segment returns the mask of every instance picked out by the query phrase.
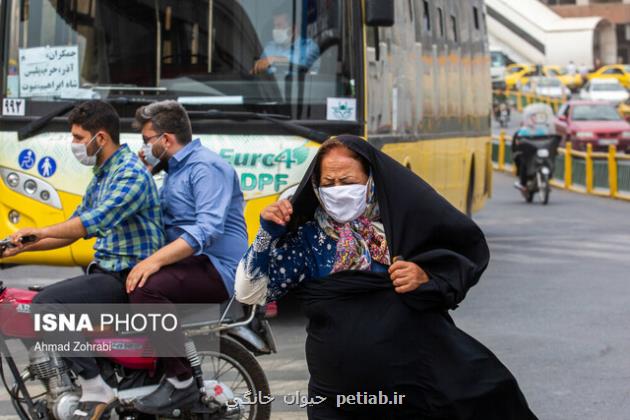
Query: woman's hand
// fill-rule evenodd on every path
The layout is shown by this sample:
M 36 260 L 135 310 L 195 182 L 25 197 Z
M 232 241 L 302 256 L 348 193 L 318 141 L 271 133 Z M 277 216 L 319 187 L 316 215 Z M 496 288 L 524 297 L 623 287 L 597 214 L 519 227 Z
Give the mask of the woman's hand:
M 292 205 L 289 200 L 285 199 L 267 206 L 261 213 L 262 219 L 284 226 L 290 221 L 293 211 Z
M 144 286 L 150 276 L 160 270 L 161 266 L 153 258 L 149 257 L 135 265 L 128 275 L 126 281 L 126 290 L 128 294 L 132 293 L 136 287 L 141 288 Z
M 416 289 L 421 285 L 429 281 L 428 275 L 416 264 L 412 262 L 399 260 L 393 263 L 388 270 L 391 279 L 397 293 L 405 293 L 410 292 Z

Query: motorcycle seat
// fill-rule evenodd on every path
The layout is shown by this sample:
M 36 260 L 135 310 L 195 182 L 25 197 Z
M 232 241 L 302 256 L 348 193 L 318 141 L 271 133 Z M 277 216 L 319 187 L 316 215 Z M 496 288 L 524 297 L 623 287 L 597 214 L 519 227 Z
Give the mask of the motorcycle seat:
M 179 316 L 182 327 L 184 327 L 203 322 L 208 324 L 217 323 L 221 317 L 222 309 L 220 305 L 212 304 L 204 305 L 203 309 L 199 309 L 199 305 L 195 305 L 195 308 L 190 308 L 182 307 L 185 309 L 179 311 Z

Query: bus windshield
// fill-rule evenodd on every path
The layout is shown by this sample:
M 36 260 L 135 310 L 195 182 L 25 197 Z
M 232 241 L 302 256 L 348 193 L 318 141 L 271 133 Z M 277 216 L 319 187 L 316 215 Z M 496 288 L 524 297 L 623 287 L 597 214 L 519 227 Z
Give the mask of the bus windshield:
M 328 98 L 356 98 L 357 77 L 360 77 L 359 32 L 353 25 L 357 13 L 347 1 L 339 0 L 148 0 L 9 0 L 4 45 L 4 94 L 8 97 L 18 97 L 37 102 L 71 100 L 127 98 L 138 102 L 174 98 L 190 109 L 216 108 L 280 113 L 295 119 L 326 119 L 326 106 Z

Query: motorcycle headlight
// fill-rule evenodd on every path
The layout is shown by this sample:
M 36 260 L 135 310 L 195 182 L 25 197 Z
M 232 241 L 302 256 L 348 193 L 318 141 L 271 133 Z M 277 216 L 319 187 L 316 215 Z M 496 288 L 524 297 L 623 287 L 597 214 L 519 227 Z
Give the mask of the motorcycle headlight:
M 549 157 L 549 150 L 545 149 L 541 149 L 537 150 L 537 156 L 541 158 L 545 158 Z
M 580 132 L 576 132 L 575 135 L 576 138 L 591 138 L 593 137 L 593 133 L 591 132 L 582 131 Z
M 630 139 L 630 131 L 626 131 L 622 132 L 622 137 L 628 139 Z

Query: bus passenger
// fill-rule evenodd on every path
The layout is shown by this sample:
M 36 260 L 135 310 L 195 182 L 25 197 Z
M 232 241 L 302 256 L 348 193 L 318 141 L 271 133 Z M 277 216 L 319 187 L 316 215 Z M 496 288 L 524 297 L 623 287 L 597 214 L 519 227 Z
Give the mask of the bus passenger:
M 312 39 L 300 36 L 298 33 L 296 25 L 291 25 L 290 18 L 288 12 L 284 10 L 280 10 L 275 13 L 273 17 L 273 26 L 272 39 L 264 48 L 261 58 L 257 60 L 252 71 L 253 74 L 261 74 L 265 72 L 274 73 L 274 66 L 278 64 L 290 66 L 291 64 L 297 66 L 297 71 L 318 71 L 318 66 L 317 59 L 319 58 L 320 52 L 319 46 Z
M 139 108 L 136 113 L 134 126 L 141 130 L 144 143 L 141 156 L 149 166 L 154 167 L 161 163 L 167 167 L 167 175 L 160 191 L 160 199 L 168 244 L 135 266 L 127 278 L 127 289 L 132 303 L 175 304 L 180 303 L 221 303 L 233 295 L 236 266 L 247 248 L 247 232 L 243 213 L 244 201 L 236 171 L 222 158 L 202 145 L 199 139 L 193 140 L 190 120 L 184 107 L 175 101 L 161 101 Z M 198 399 L 198 389 L 193 380 L 191 367 L 186 357 L 163 357 L 166 376 L 155 391 L 135 402 L 136 410 L 150 414 L 169 413 Z M 171 340 L 153 340 L 153 345 L 164 354 L 184 353 L 185 335 L 178 328 Z
M 94 261 L 87 267 L 86 274 L 47 286 L 33 299 L 35 304 L 128 303 L 128 296 L 125 289 L 125 282 L 130 269 L 138 262 L 148 257 L 161 247 L 165 241 L 157 189 L 153 179 L 141 161 L 127 146 L 119 144 L 119 117 L 112 105 L 99 101 L 90 101 L 77 106 L 68 117 L 72 138 L 71 151 L 79 162 L 88 166 L 94 166 L 94 174 L 81 203 L 68 221 L 47 227 L 21 229 L 12 235 L 13 242 L 17 247 L 6 252 L 4 256 L 12 256 L 21 252 L 49 250 L 67 246 L 82 238 L 96 237 Z M 77 374 L 82 391 L 79 405 L 72 419 L 97 419 L 115 397 L 113 389 L 106 383 L 101 375 L 96 359 L 88 357 L 65 358 Z M 64 334 L 63 340 L 69 342 L 86 341 L 82 334 L 69 332 Z M 35 241 L 25 245 L 21 243 L 21 238 L 34 235 Z

